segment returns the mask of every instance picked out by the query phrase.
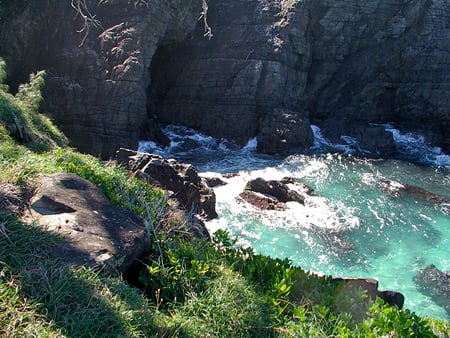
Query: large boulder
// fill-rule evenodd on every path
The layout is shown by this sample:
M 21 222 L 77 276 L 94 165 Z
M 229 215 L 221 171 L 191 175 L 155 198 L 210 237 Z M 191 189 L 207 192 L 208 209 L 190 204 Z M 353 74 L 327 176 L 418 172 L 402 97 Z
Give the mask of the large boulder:
M 284 109 L 275 109 L 260 120 L 257 148 L 259 151 L 270 154 L 282 154 L 291 153 L 295 151 L 303 151 L 309 148 L 313 145 L 314 139 L 313 133 L 308 119 L 300 114 L 295 112 L 288 111 Z
M 334 306 L 338 311 L 349 312 L 352 314 L 353 318 L 359 321 L 363 320 L 367 315 L 368 308 L 374 300 L 378 297 L 384 300 L 388 305 L 396 306 L 401 310 L 404 304 L 404 295 L 396 291 L 378 291 L 378 281 L 372 278 L 334 278 L 332 281 L 338 285 L 336 290 Z M 358 298 L 358 296 L 362 292 L 363 299 Z
M 446 311 L 450 313 L 450 271 L 444 272 L 439 270 L 435 265 L 432 264 L 421 270 L 415 275 L 414 280 L 419 290 L 426 295 L 432 298 L 435 303 L 441 306 L 446 309 Z
M 101 268 L 110 273 L 117 271 L 124 273 L 139 259 L 143 259 L 150 247 L 148 230 L 143 219 L 132 212 L 113 206 L 100 190 L 92 183 L 73 174 L 61 173 L 49 175 L 41 175 L 38 180 L 36 190 L 30 201 L 30 207 L 25 215 L 25 220 L 38 225 L 47 231 L 61 235 L 63 239 L 61 244 L 52 249 L 51 255 L 66 263 Z
M 161 188 L 172 192 L 172 197 L 177 200 L 186 211 L 198 214 L 205 220 L 208 220 L 217 217 L 215 206 L 216 200 L 214 190 L 208 187 L 206 183 L 201 178 L 196 170 L 192 165 L 180 163 L 173 159 L 163 159 L 160 155 L 149 154 L 121 148 L 117 152 L 116 157 L 118 162 L 127 166 L 128 170 L 134 173 L 137 177 L 145 180 L 152 184 L 160 186 Z

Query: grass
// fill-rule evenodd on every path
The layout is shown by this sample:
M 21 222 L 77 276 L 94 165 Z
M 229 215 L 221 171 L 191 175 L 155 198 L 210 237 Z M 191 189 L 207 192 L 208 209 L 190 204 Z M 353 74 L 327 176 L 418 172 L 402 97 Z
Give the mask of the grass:
M 2 224 L 2 231 L 0 235 L 0 255 L 1 259 L 0 286 L 0 336 L 15 337 L 31 336 L 40 337 L 62 337 L 67 336 L 84 337 L 136 337 L 145 336 L 150 332 L 156 332 L 153 322 L 154 309 L 140 291 L 130 286 L 119 277 L 109 277 L 88 268 L 65 265 L 47 256 L 46 250 L 64 240 L 33 226 L 24 224 L 13 214 L 8 211 L 1 214 Z
M 339 296 L 339 288 L 330 277 L 318 277 L 292 265 L 289 260 L 274 259 L 254 253 L 251 248 L 238 248 L 226 232 L 217 232 L 212 240 L 199 239 L 186 235 L 184 218 L 177 215 L 167 218 L 166 225 L 160 226 L 160 208 L 167 203 L 163 192 L 128 176 L 124 170 L 113 163 L 105 163 L 94 157 L 81 154 L 65 145 L 64 138 L 47 118 L 39 117 L 38 109 L 40 97 L 41 75 L 35 76 L 13 97 L 1 83 L 5 76 L 0 60 L 0 310 L 0 336 L 11 337 L 365 337 L 450 337 L 450 326 L 448 322 L 419 317 L 408 311 L 385 305 L 380 301 L 370 302 L 363 293 L 354 293 L 350 299 Z M 114 204 L 141 214 L 161 230 L 157 235 L 160 251 L 155 249 L 146 260 L 138 280 L 139 289 L 129 284 L 119 276 L 107 276 L 100 271 L 63 264 L 49 255 L 50 249 L 66 240 L 35 225 L 22 222 L 21 213 L 38 174 L 56 172 L 72 172 L 95 183 Z

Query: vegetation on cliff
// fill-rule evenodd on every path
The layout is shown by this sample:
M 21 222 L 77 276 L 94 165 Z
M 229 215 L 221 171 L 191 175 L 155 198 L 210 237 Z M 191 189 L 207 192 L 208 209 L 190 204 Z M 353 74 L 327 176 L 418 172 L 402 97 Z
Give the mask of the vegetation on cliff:
M 218 232 L 212 240 L 196 239 L 185 231 L 182 218 L 169 217 L 153 243 L 152 251 L 135 283 L 139 288 L 130 285 L 119 276 L 106 276 L 101 271 L 54 263 L 47 251 L 60 242 L 60 237 L 40 227 L 25 224 L 21 219 L 21 213 L 26 206 L 27 196 L 32 189 L 34 178 L 40 173 L 59 172 L 73 172 L 94 182 L 115 204 L 134 211 L 156 222 L 156 215 L 146 208 L 156 200 L 165 201 L 161 191 L 127 176 L 126 172 L 112 163 L 105 163 L 91 156 L 81 154 L 67 147 L 67 141 L 47 117 L 39 113 L 40 89 L 44 80 L 43 72 L 32 75 L 29 83 L 23 86 L 15 96 L 9 94 L 7 86 L 2 84 L 6 76 L 4 62 L 0 63 L 0 335 L 11 337 L 85 337 L 175 337 L 309 337 L 449 337 L 450 323 L 429 318 L 421 318 L 408 311 L 385 305 L 379 300 L 372 302 L 360 291 L 344 296 L 330 277 L 319 277 L 294 266 L 287 260 L 274 259 L 256 254 L 249 248 L 238 248 L 225 232 Z

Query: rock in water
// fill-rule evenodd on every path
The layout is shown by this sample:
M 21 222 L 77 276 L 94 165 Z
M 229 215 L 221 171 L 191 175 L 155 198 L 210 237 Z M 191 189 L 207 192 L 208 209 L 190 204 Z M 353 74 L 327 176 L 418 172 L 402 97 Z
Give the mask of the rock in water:
M 312 193 L 312 189 L 303 184 L 292 179 L 286 178 L 280 181 L 272 180 L 265 180 L 262 178 L 257 178 L 248 182 L 245 187 L 245 190 L 256 192 L 274 197 L 279 201 L 284 203 L 292 201 L 304 204 L 305 196 L 298 191 L 304 191 L 308 194 Z M 292 184 L 295 189 L 291 189 L 287 184 Z
M 443 307 L 446 311 L 450 313 L 450 271 L 445 272 L 441 271 L 431 264 L 425 268 L 419 271 L 414 278 L 414 280 L 418 287 L 421 292 L 428 296 L 432 298 L 435 303 Z
M 51 249 L 51 255 L 66 263 L 96 267 L 100 267 L 109 272 L 119 271 L 125 273 L 137 259 L 142 259 L 149 250 L 149 235 L 144 220 L 136 214 L 114 206 L 94 184 L 73 174 L 65 173 L 47 175 L 41 175 L 38 180 L 36 192 L 30 201 L 31 206 L 24 219 L 40 226 L 45 229 L 63 236 L 63 243 Z

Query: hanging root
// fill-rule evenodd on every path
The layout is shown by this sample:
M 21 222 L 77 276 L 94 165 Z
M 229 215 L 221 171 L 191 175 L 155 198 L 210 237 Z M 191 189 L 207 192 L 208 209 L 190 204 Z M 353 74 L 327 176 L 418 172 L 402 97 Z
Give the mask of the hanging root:
M 76 32 L 80 33 L 84 33 L 82 40 L 79 47 L 83 46 L 89 34 L 91 28 L 101 27 L 100 20 L 95 19 L 95 15 L 91 14 L 88 8 L 85 0 L 71 0 L 71 6 L 75 9 L 77 14 L 76 17 L 79 16 L 83 19 L 83 27 Z
M 204 37 L 208 37 L 210 39 L 213 37 L 212 30 L 207 21 L 207 17 L 208 7 L 206 0 L 202 0 L 202 11 L 198 19 L 199 20 L 203 19 L 204 23 L 204 28 L 205 30 Z

